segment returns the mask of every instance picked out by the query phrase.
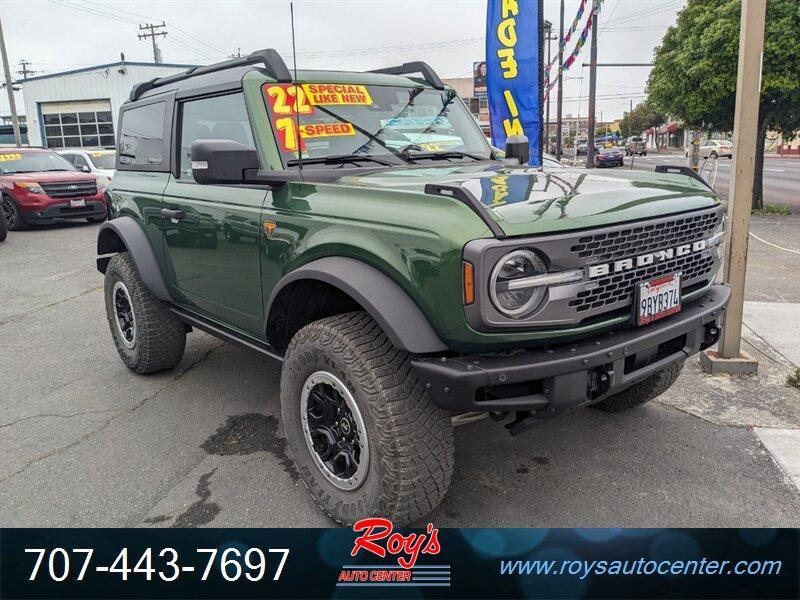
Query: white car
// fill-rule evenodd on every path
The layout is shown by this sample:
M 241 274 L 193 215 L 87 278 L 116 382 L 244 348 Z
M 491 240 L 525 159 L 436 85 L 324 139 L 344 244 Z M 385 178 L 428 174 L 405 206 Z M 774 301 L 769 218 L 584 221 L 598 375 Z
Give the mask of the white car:
M 82 172 L 96 174 L 104 186 L 108 187 L 112 180 L 115 172 L 116 150 L 77 148 L 66 148 L 64 149 L 57 149 L 56 152 L 61 155 Z
M 707 140 L 700 145 L 699 150 L 699 154 L 701 158 L 715 157 L 713 158 L 722 157 L 732 158 L 732 142 L 725 140 Z M 686 153 L 687 158 L 691 155 L 691 147 Z

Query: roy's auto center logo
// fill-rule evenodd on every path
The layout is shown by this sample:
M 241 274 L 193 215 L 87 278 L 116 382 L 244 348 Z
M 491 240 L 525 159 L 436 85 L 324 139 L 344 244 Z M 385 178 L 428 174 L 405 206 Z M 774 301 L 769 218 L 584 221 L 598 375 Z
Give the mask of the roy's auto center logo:
M 337 586 L 391 586 L 450 587 L 450 565 L 436 564 L 430 564 L 422 557 L 439 555 L 441 548 L 438 529 L 429 523 L 426 528 L 425 533 L 404 535 L 393 531 L 393 525 L 390 520 L 381 518 L 368 518 L 356 522 L 353 527 L 353 531 L 360 534 L 354 541 L 351 557 L 367 554 L 383 560 L 378 564 L 343 565 L 337 580 Z

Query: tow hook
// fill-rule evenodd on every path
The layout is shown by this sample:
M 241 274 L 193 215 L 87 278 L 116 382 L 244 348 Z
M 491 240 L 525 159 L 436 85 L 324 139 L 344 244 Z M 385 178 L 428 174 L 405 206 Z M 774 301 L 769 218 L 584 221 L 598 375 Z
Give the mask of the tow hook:
M 709 347 L 714 345 L 719 339 L 721 331 L 718 325 L 714 322 L 713 322 L 706 325 L 704 329 L 704 336 L 702 344 L 700 349 L 704 350 Z
M 590 371 L 589 382 L 589 389 L 588 391 L 590 400 L 594 400 L 606 393 L 610 389 L 613 376 L 613 370 L 608 370 L 604 368 L 598 368 Z
M 540 419 L 532 419 L 536 411 L 515 411 L 515 416 L 513 420 L 505 424 L 504 426 L 512 437 L 518 435 L 531 426 L 543 421 Z

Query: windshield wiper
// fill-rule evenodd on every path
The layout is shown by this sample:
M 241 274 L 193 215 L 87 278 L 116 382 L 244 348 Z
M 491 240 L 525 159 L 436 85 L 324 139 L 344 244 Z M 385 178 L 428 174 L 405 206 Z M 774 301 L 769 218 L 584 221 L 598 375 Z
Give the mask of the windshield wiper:
M 442 151 L 438 152 L 426 152 L 422 153 L 416 152 L 410 152 L 403 154 L 412 160 L 423 159 L 439 159 L 462 158 L 470 158 L 477 161 L 486 161 L 492 159 L 489 157 L 482 157 L 474 154 L 458 151 Z
M 332 155 L 321 157 L 297 159 L 292 159 L 286 162 L 288 166 L 296 166 L 302 163 L 303 165 L 324 164 L 337 164 L 356 163 L 365 161 L 372 162 L 385 166 L 396 166 L 400 163 L 395 163 L 380 159 L 370 155 L 341 154 L 339 155 Z

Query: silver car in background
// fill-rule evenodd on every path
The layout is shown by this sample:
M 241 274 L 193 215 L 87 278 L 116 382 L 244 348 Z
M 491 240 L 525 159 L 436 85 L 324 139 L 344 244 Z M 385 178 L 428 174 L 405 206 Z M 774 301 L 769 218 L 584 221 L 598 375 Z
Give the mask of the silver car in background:
M 107 149 L 75 148 L 56 149 L 56 152 L 66 159 L 82 172 L 96 174 L 104 187 L 108 188 L 113 178 L 115 171 L 116 151 Z

